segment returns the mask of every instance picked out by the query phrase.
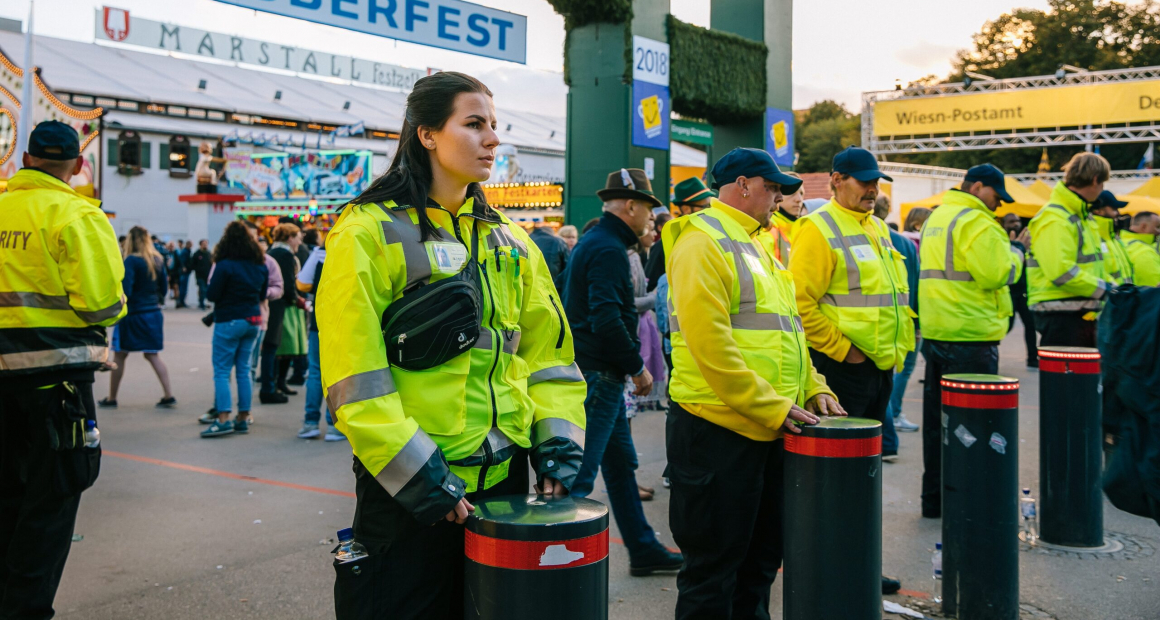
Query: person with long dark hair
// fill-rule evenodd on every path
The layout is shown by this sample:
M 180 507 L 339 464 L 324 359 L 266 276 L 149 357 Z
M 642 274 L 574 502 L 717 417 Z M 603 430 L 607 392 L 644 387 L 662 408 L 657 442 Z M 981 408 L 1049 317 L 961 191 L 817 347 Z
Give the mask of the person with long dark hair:
M 200 434 L 204 438 L 248 432 L 252 393 L 250 369 L 251 352 L 256 343 L 261 321 L 260 303 L 266 295 L 268 271 L 262 251 L 242 222 L 234 220 L 226 227 L 222 238 L 214 249 L 213 258 L 214 265 L 210 278 L 207 297 L 214 305 L 213 359 L 216 421 Z M 230 421 L 231 407 L 230 376 L 232 372 L 236 374 L 238 415 L 235 421 Z
M 369 549 L 369 561 L 336 565 L 336 617 L 376 617 L 370 609 L 389 609 L 395 618 L 461 618 L 463 613 L 464 523 L 477 500 L 498 495 L 528 493 L 529 459 L 538 479 L 537 491 L 547 495 L 566 495 L 582 461 L 585 384 L 573 357 L 572 338 L 542 254 L 521 228 L 488 206 L 479 184 L 490 177 L 499 140 L 491 91 L 475 78 L 456 72 L 442 72 L 418 80 L 408 98 L 398 149 L 387 172 L 343 210 L 327 240 L 327 259 L 316 297 L 323 387 L 338 428 L 348 436 L 355 458 L 357 504 L 353 526 L 355 538 Z M 380 338 L 384 313 L 407 318 L 407 310 L 396 304 L 466 288 L 478 295 L 478 307 L 456 298 L 456 308 L 474 308 L 468 315 L 447 317 L 468 328 L 427 329 Z M 418 354 L 437 344 L 451 349 L 433 360 Z

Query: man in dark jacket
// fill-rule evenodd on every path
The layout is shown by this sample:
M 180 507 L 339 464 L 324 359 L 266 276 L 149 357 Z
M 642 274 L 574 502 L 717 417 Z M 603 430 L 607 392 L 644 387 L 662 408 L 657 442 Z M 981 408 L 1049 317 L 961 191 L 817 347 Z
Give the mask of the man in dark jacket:
M 631 376 L 637 395 L 649 394 L 653 380 L 641 357 L 637 331 L 638 319 L 627 251 L 653 225 L 652 209 L 660 205 L 643 170 L 621 169 L 609 175 L 606 187 L 597 193 L 604 203 L 602 219 L 576 245 L 562 279 L 564 307 L 572 329 L 576 360 L 587 381 L 588 393 L 585 404 L 587 419 L 584 460 L 570 493 L 581 498 L 591 493 L 597 470 L 602 468 L 611 508 L 630 558 L 630 573 L 635 576 L 680 569 L 683 561 L 682 555 L 669 552 L 658 540 L 644 516 L 635 475 L 637 457 L 626 415 L 624 395 L 625 378 Z
M 209 275 L 212 265 L 212 254 L 209 249 L 207 239 L 200 240 L 198 250 L 191 256 L 191 269 L 195 276 L 198 289 L 198 306 L 200 310 L 206 310 L 205 302 L 208 290 L 208 283 Z
M 569 250 L 564 240 L 554 234 L 548 225 L 537 225 L 529 236 L 541 250 L 554 282 L 556 282 L 559 276 L 565 269 L 567 263 Z

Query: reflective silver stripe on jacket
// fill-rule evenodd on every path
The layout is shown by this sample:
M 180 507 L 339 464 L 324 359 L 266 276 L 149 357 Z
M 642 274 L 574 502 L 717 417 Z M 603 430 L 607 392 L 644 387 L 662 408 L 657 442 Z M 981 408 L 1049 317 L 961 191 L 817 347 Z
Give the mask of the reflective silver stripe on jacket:
M 487 237 L 488 244 L 492 248 L 503 246 L 516 247 L 524 258 L 528 258 L 528 250 L 526 244 L 514 236 L 510 231 L 506 223 L 502 223 L 494 226 Z
M 1084 240 L 1084 226 L 1080 217 L 1072 213 L 1062 206 L 1055 204 L 1048 204 L 1044 208 L 1051 208 L 1059 211 L 1066 215 L 1069 222 L 1076 226 L 1077 232 L 1077 254 L 1076 263 L 1081 264 L 1094 262 L 1102 260 L 1103 256 L 1097 244 L 1094 254 L 1085 254 L 1083 250 Z M 1039 267 L 1038 261 L 1033 266 Z
M 102 363 L 106 361 L 108 356 L 108 347 L 99 345 L 87 345 L 58 349 L 9 353 L 0 354 L 0 371 L 11 371 L 71 365 L 85 363 Z
M 751 314 L 741 314 L 730 316 L 732 329 L 791 332 L 789 333 L 804 331 L 800 318 L 796 316 L 788 316 L 770 313 L 753 313 Z
M 959 219 L 968 213 L 969 209 L 963 209 L 953 218 L 946 231 L 946 252 L 944 269 L 940 270 L 934 269 L 920 270 L 919 279 L 940 279 L 954 281 L 970 282 L 975 280 L 969 271 L 959 271 L 954 268 L 954 253 L 955 247 L 953 233 Z
M 327 402 L 332 412 L 336 412 L 343 406 L 356 402 L 368 400 L 395 393 L 396 388 L 389 370 L 385 368 L 352 375 L 330 386 L 327 392 Z
M 532 448 L 556 437 L 560 437 L 568 439 L 582 448 L 584 447 L 585 431 L 570 421 L 559 418 L 545 418 L 535 423 L 532 428 Z
M 1058 300 L 1041 302 L 1030 306 L 1030 309 L 1034 311 L 1066 311 L 1089 310 L 1099 310 L 1102 306 L 1102 302 L 1097 299 L 1087 299 L 1083 300 Z
M 417 284 L 423 284 L 430 280 L 432 275 L 431 262 L 425 246 L 421 241 L 421 232 L 419 226 L 410 220 L 410 215 L 406 210 L 390 211 L 391 221 L 381 221 L 385 244 L 400 244 L 404 257 L 407 279 L 405 289 L 410 289 Z M 440 241 L 454 243 L 458 243 L 453 234 L 436 226 Z
M 27 307 L 43 309 L 70 310 L 69 297 L 65 295 L 49 295 L 33 292 L 0 292 L 0 307 Z
M 1023 251 L 1015 247 L 1011 247 L 1012 251 L 1018 255 L 1019 259 L 1012 265 L 1007 282 L 1008 286 L 1013 285 L 1017 279 L 1018 269 L 1019 265 L 1023 263 L 1025 257 Z
M 1080 271 L 1078 266 L 1074 266 L 1063 274 L 1052 281 L 1053 285 L 1062 287 L 1073 279 L 1079 276 Z
M 823 211 L 818 213 L 821 219 L 829 226 L 845 255 L 848 289 L 850 294 L 861 293 L 861 277 L 856 260 L 847 237 L 841 234 L 841 230 L 830 213 Z M 854 238 L 861 237 L 865 239 L 864 243 L 869 244 L 869 238 L 864 235 L 855 235 Z
M 100 310 L 90 311 L 74 310 L 75 314 L 81 319 L 94 324 L 116 316 L 120 313 L 125 303 L 123 298 L 111 306 Z
M 437 449 L 437 444 L 421 429 L 417 429 L 415 433 L 402 448 L 375 477 L 382 487 L 392 495 L 397 495 L 416 474 L 420 472 Z
M 504 331 L 503 347 L 502 348 L 503 352 L 514 355 L 518 350 L 521 337 L 521 332 L 517 330 L 510 332 Z M 472 348 L 478 349 L 491 350 L 493 346 L 493 335 L 490 329 L 481 325 L 479 337 Z
M 837 307 L 891 307 L 895 305 L 893 295 L 887 294 L 864 295 L 860 294 L 836 294 L 825 293 L 818 302 Z M 901 292 L 898 297 L 898 305 L 909 305 L 909 295 Z
M 573 362 L 572 364 L 545 368 L 535 372 L 531 373 L 527 381 L 528 387 L 544 381 L 584 382 L 584 377 L 577 364 Z
M 700 216 L 700 218 L 724 236 L 720 239 L 716 240 L 721 247 L 732 255 L 738 277 L 739 291 L 739 306 L 738 313 L 749 313 L 756 312 L 757 300 L 753 275 L 742 256 L 744 254 L 760 259 L 761 255 L 757 249 L 748 243 L 742 244 L 733 239 L 725 232 L 723 224 L 717 219 L 711 216 Z

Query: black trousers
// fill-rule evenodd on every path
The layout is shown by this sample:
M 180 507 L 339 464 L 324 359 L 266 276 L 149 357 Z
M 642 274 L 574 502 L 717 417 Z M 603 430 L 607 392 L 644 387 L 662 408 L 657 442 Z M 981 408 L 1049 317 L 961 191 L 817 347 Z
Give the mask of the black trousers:
M 369 556 L 366 560 L 347 564 L 335 564 L 337 576 L 334 589 L 337 620 L 376 620 L 384 618 L 395 620 L 461 620 L 464 616 L 464 526 L 442 520 L 433 525 L 420 524 L 388 494 L 356 457 L 354 461 L 357 500 L 353 527 L 355 540 L 366 546 Z M 492 488 L 467 495 L 469 501 L 504 495 L 529 493 L 529 469 L 526 451 L 521 451 L 512 457 L 508 478 Z M 544 593 L 528 593 L 537 596 Z
M 1022 322 L 1024 327 L 1024 337 L 1027 354 L 1027 361 L 1031 362 L 1038 359 L 1037 346 L 1037 334 L 1033 313 L 1029 308 L 1024 297 L 1023 303 L 1014 302 L 1014 312 L 1009 320 L 1009 327 L 1008 332 L 1012 331 L 1017 315 Z
M 932 517 L 941 515 L 941 442 L 942 433 L 941 410 L 941 379 L 944 375 L 963 373 L 996 374 L 998 370 L 998 346 L 994 344 L 978 343 L 959 343 L 924 340 L 923 351 L 926 362 L 923 405 L 923 458 L 924 470 L 922 480 L 921 502 L 923 514 Z
M 1036 329 L 1040 335 L 1039 347 L 1053 346 L 1096 347 L 1096 322 L 1084 320 L 1083 316 L 1090 311 L 1084 310 L 1078 311 L 1050 312 L 1035 312 L 1034 322 Z
M 884 423 L 893 385 L 893 369 L 880 370 L 871 359 L 858 364 L 837 361 L 811 348 L 810 355 L 815 369 L 825 377 L 827 384 L 849 416 L 873 419 Z
M 99 474 L 100 448 L 81 448 L 59 451 L 53 449 L 46 421 L 61 413 L 66 398 L 89 419 L 96 419 L 91 382 L 71 383 L 76 392 L 66 393 L 62 384 L 43 389 L 13 389 L 0 387 L 0 620 L 40 620 L 54 617 L 53 603 L 70 548 L 81 493 L 91 485 Z
M 691 414 L 675 402 L 666 421 L 667 472 L 671 482 L 670 525 L 675 540 L 686 560 L 677 578 L 678 592 L 676 619 L 730 620 L 769 619 L 770 589 L 782 562 L 783 466 L 783 441 L 756 442 Z

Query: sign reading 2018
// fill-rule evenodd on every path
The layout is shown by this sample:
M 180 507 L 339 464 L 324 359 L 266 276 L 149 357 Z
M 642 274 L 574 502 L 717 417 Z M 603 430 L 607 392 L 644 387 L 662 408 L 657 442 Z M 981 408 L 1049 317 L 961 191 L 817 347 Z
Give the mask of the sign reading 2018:
M 520 63 L 526 63 L 527 18 L 523 16 L 458 0 L 216 0 L 224 3 L 394 39 Z

